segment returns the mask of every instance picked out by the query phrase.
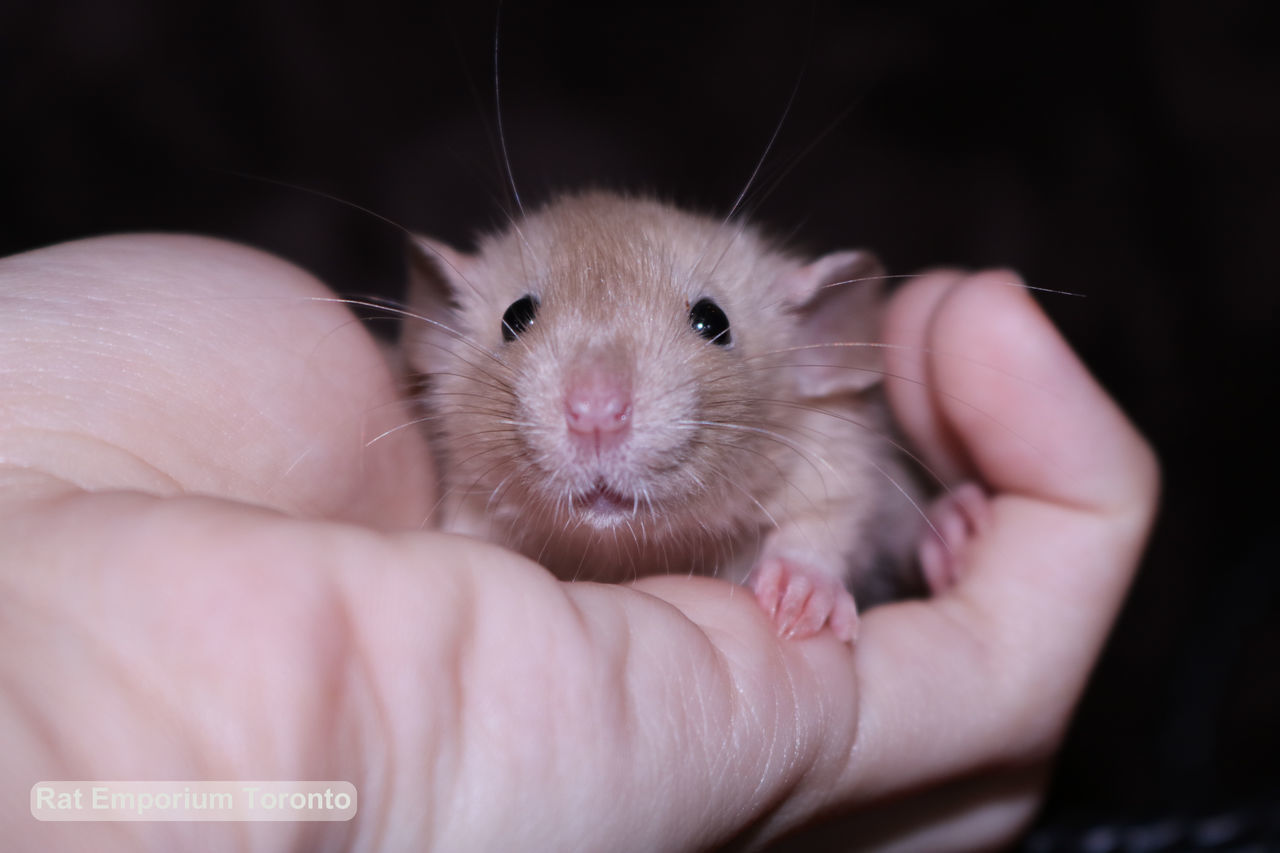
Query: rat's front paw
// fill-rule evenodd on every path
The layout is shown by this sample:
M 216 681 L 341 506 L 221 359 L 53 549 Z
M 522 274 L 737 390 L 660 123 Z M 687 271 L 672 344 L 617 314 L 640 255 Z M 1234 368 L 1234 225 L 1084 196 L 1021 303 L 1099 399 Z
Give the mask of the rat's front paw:
M 828 623 L 837 638 L 851 644 L 857 635 L 858 617 L 853 597 L 845 587 L 840 576 L 806 561 L 789 556 L 777 556 L 766 553 L 752 572 L 751 585 L 758 602 L 783 637 L 801 639 L 817 634 Z
M 963 483 L 940 498 L 927 511 L 931 528 L 926 530 L 919 547 L 919 559 L 922 572 L 932 593 L 937 594 L 951 588 L 960 579 L 968 543 L 987 526 L 989 513 L 988 498 L 981 488 L 972 483 Z

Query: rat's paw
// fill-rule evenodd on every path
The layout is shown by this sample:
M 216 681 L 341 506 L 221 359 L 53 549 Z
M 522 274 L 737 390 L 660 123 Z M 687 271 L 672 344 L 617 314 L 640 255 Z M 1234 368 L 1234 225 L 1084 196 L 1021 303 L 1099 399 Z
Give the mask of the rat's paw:
M 830 625 L 837 638 L 851 644 L 857 635 L 858 617 L 854 599 L 838 576 L 797 559 L 765 555 L 752 573 L 751 584 L 758 602 L 778 630 L 779 635 L 791 639 L 803 639 L 817 634 L 826 624 Z
M 969 542 L 986 528 L 990 513 L 987 496 L 980 487 L 972 483 L 963 483 L 939 499 L 929 508 L 928 517 L 934 529 L 926 529 L 919 547 L 919 558 L 922 571 L 931 592 L 937 594 L 949 589 L 959 581 L 964 564 L 964 555 Z

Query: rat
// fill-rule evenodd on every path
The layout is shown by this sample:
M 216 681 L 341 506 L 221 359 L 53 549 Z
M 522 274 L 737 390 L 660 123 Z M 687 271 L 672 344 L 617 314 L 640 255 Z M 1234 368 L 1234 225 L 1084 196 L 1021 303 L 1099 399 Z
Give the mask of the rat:
M 652 573 L 702 573 L 749 585 L 781 635 L 803 639 L 829 626 L 838 638 L 854 641 L 859 607 L 945 585 L 955 575 L 954 556 L 982 502 L 969 487 L 956 492 L 926 519 L 920 472 L 898 442 L 882 391 L 882 349 L 876 345 L 885 296 L 883 269 L 868 251 L 838 251 L 810 260 L 788 254 L 752 224 L 696 214 L 655 199 L 596 190 L 565 194 L 482 239 L 470 255 L 428 237 L 411 237 L 409 307 L 401 339 L 404 359 L 419 381 L 423 419 L 444 480 L 437 521 L 442 529 L 490 539 L 536 560 L 564 580 L 624 581 Z M 925 532 L 942 540 L 943 547 L 919 548 Z

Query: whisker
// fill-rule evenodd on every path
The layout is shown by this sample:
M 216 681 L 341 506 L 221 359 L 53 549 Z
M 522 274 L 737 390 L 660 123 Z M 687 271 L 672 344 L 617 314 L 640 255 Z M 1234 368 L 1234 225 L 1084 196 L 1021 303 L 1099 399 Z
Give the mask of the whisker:
M 1008 280 L 992 282 L 999 285 L 1019 289 L 1048 294 L 1081 298 L 1086 298 L 1088 294 L 1080 292 L 1062 290 L 1030 285 L 1023 282 Z M 921 277 L 922 273 L 913 273 L 911 274 L 883 274 L 872 276 L 867 276 L 828 283 L 823 285 L 821 289 L 825 289 L 850 284 L 877 281 L 912 279 Z
M 500 36 L 503 5 L 502 0 L 498 0 L 495 16 L 493 51 L 493 69 L 496 121 L 503 160 L 513 196 L 522 216 L 526 215 L 511 165 L 505 133 L 501 102 L 500 69 Z
M 753 185 L 775 144 L 786 122 L 798 94 L 804 76 L 807 70 L 808 61 L 807 57 L 799 72 L 788 97 L 781 115 L 763 151 L 757 161 L 746 183 L 730 208 L 722 223 L 723 226 L 734 216 Z
M 433 416 L 413 419 L 386 430 L 369 440 L 364 445 L 365 449 L 368 449 L 381 440 L 405 429 L 420 425 L 433 419 Z
M 919 386 L 959 404 L 986 419 L 1020 442 L 1029 449 L 1035 452 L 1037 456 L 1056 468 L 1060 467 L 1042 448 L 996 417 L 978 406 L 951 392 L 944 391 L 924 380 L 878 369 L 849 366 L 839 366 L 845 369 L 873 372 L 885 377 L 889 377 Z M 797 364 L 792 366 L 834 367 L 832 365 L 815 364 L 811 365 Z M 777 367 L 762 367 L 753 369 L 761 370 L 778 369 Z M 1038 389 L 1051 394 L 1047 389 Z M 1033 387 L 1040 388 L 1033 383 Z
M 411 311 L 391 305 L 380 304 L 376 301 L 334 297 L 307 296 L 298 298 L 309 301 L 367 307 L 392 313 L 404 318 L 424 323 L 440 329 L 466 345 L 504 367 L 505 363 L 493 353 L 476 344 L 465 335 L 444 323 Z
M 951 488 L 938 473 L 917 454 L 885 432 L 857 420 L 822 408 L 803 405 L 783 400 L 768 400 L 773 404 L 817 413 L 860 427 L 908 458 L 924 472 L 936 485 L 947 493 L 951 493 Z
M 275 185 L 283 188 L 305 193 L 331 201 L 370 216 L 396 229 L 405 235 L 412 237 L 414 233 L 405 226 L 394 220 L 369 208 L 347 199 L 319 189 L 279 179 L 232 169 L 219 168 L 215 170 L 226 174 L 244 179 Z
M 777 349 L 749 356 L 745 362 L 795 352 L 834 348 L 859 348 L 901 351 L 919 355 L 929 355 L 964 361 L 1020 383 L 1039 392 L 1061 399 L 1049 388 L 1028 378 L 963 353 L 916 346 L 875 342 L 864 342 L 842 341 L 801 345 Z M 814 364 L 795 362 L 780 362 L 773 365 L 745 368 L 751 370 L 783 369 L 790 367 L 832 367 L 876 373 L 910 381 L 908 377 L 876 368 L 848 365 Z
M 948 553 L 954 556 L 953 551 L 947 543 L 945 539 L 929 517 L 927 513 L 902 485 L 892 476 L 872 460 L 865 460 L 874 468 L 902 495 L 941 543 Z
M 499 492 L 503 490 L 508 480 L 516 475 L 516 471 L 511 471 L 492 489 L 489 498 L 486 502 L 485 509 L 486 514 L 489 514 L 492 509 L 493 504 L 497 499 Z
M 682 419 L 679 423 L 686 425 L 693 425 L 702 426 L 714 429 L 723 429 L 729 431 L 739 431 L 757 434 L 772 438 L 793 450 L 802 458 L 806 459 L 820 478 L 822 475 L 821 471 L 809 460 L 808 456 L 782 435 L 765 429 L 741 424 L 731 424 L 722 422 Z M 823 459 L 824 465 L 835 474 L 835 469 Z
M 827 138 L 861 103 L 865 97 L 865 93 L 855 98 L 784 166 L 768 178 L 763 190 L 753 205 L 753 211 L 758 209 L 783 183 L 793 170 Z
M 715 232 L 719 235 L 735 216 L 752 187 L 778 139 L 795 102 L 808 66 L 808 60 L 806 56 L 786 101 L 782 112 L 760 156 L 754 166 L 747 180 Z M 746 217 L 730 239 L 705 278 L 711 278 L 727 253 L 746 228 Z M 693 280 L 702 261 L 714 242 L 714 236 L 707 243 L 690 267 L 688 281 Z

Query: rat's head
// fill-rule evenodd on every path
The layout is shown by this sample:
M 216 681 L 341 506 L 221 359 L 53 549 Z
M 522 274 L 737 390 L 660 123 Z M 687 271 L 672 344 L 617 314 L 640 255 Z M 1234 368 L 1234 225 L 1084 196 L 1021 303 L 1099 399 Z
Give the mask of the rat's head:
M 565 197 L 483 241 L 473 256 L 421 238 L 411 247 L 411 310 L 421 317 L 405 324 L 405 349 L 412 368 L 426 376 L 428 417 L 451 491 L 481 495 L 490 514 L 538 530 L 597 531 L 627 525 L 644 536 L 730 530 L 760 515 L 760 500 L 783 482 L 793 446 L 789 408 L 809 399 L 868 386 L 878 377 L 874 348 L 794 349 L 827 342 L 872 339 L 878 281 L 831 287 L 833 283 L 875 275 L 874 261 L 865 253 L 839 252 L 806 266 L 770 248 L 755 230 L 683 212 L 654 201 L 590 193 Z

